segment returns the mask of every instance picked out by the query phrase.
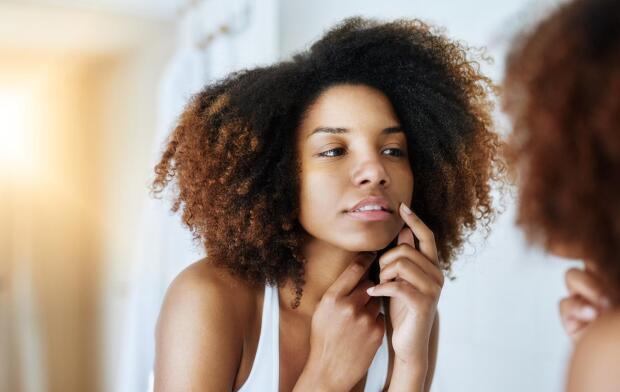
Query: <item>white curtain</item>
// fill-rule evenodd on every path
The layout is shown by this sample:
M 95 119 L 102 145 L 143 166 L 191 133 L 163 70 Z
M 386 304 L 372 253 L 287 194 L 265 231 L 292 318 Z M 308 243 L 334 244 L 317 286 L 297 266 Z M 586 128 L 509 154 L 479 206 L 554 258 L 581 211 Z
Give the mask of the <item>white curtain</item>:
M 221 78 L 232 71 L 270 63 L 277 59 L 277 0 L 261 1 L 260 7 L 251 0 L 239 1 L 213 0 L 193 3 L 182 12 L 178 25 L 178 36 L 177 47 L 161 79 L 158 101 L 158 127 L 153 146 L 152 168 L 158 160 L 166 140 L 190 95 L 200 90 L 204 85 Z M 118 377 L 115 390 L 121 392 L 145 391 L 152 388 L 152 371 L 154 356 L 154 330 L 161 303 L 166 289 L 172 280 L 183 268 L 204 256 L 202 246 L 192 243 L 190 231 L 182 225 L 179 215 L 173 215 L 170 211 L 170 194 L 165 193 L 162 200 L 151 200 L 146 189 L 140 228 L 137 233 L 133 267 L 130 279 L 130 292 L 123 321 L 123 336 L 117 370 Z

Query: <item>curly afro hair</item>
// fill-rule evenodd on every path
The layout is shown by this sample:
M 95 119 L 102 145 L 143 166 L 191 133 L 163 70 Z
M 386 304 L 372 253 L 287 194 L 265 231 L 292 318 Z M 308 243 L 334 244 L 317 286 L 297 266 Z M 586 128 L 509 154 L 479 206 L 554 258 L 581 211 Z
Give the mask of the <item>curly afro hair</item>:
M 534 29 L 518 35 L 508 56 L 502 106 L 512 119 L 514 129 L 509 141 L 508 160 L 515 169 L 520 185 L 517 223 L 522 226 L 530 240 L 548 248 L 559 244 L 566 245 L 595 261 L 602 272 L 611 293 L 620 299 L 620 186 L 620 3 L 616 0 L 578 0 L 561 6 Z
M 490 192 L 490 181 L 500 179 L 503 164 L 496 154 L 502 143 L 492 126 L 491 115 L 493 104 L 488 95 L 496 91 L 492 82 L 478 71 L 479 64 L 468 57 L 470 48 L 446 38 L 441 32 L 418 20 L 399 20 L 388 22 L 355 17 L 346 19 L 334 27 L 308 49 L 283 62 L 270 66 L 235 72 L 195 94 L 182 114 L 165 147 L 152 187 L 155 194 L 160 193 L 172 179 L 177 179 L 173 212 L 182 209 L 182 218 L 196 239 L 204 243 L 208 261 L 228 269 L 252 284 L 282 284 L 290 278 L 295 285 L 297 296 L 293 307 L 298 307 L 302 292 L 305 260 L 300 250 L 304 231 L 297 219 L 299 211 L 299 165 L 295 149 L 296 131 L 307 108 L 330 86 L 341 84 L 362 84 L 381 90 L 391 102 L 406 134 L 411 164 L 416 180 L 412 206 L 434 232 L 442 268 L 448 271 L 468 232 L 472 232 L 480 221 L 487 230 L 494 214 Z

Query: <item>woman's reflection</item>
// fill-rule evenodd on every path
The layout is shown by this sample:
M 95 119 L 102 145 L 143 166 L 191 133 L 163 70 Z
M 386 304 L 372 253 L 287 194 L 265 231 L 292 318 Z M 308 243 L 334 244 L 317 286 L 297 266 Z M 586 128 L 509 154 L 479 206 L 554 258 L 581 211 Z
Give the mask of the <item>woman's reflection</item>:
M 550 252 L 561 256 L 585 260 L 585 270 L 570 269 L 565 277 L 570 295 L 561 302 L 560 310 L 565 328 L 578 343 L 572 361 L 567 386 L 569 391 L 616 391 L 620 389 L 620 260 L 620 3 L 616 0 L 578 0 L 563 5 L 534 29 L 518 37 L 508 57 L 503 106 L 512 119 L 514 127 L 509 154 L 518 174 L 520 198 L 518 212 L 518 221 L 530 239 L 544 245 Z

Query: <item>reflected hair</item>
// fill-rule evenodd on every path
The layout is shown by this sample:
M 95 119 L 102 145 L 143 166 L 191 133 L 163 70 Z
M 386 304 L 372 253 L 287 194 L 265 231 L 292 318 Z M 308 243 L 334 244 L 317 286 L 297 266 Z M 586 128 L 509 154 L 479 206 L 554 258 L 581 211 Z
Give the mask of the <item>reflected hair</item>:
M 513 131 L 508 144 L 507 156 L 520 185 L 517 222 L 524 230 L 529 240 L 548 248 L 559 245 L 567 246 L 594 260 L 602 272 L 602 279 L 620 301 L 620 135 L 620 2 L 613 0 L 579 0 L 563 4 L 532 30 L 523 32 L 516 37 L 507 60 L 502 106 L 512 119 Z

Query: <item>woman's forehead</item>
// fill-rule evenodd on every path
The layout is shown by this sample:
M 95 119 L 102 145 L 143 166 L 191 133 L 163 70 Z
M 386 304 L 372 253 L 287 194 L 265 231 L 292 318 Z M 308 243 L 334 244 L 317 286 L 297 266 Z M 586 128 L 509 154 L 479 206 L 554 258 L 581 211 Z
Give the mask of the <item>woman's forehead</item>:
M 349 133 L 366 129 L 382 132 L 386 129 L 398 127 L 400 123 L 389 100 L 381 91 L 365 85 L 337 85 L 327 89 L 310 105 L 301 123 L 302 135 L 304 139 L 327 133 Z

